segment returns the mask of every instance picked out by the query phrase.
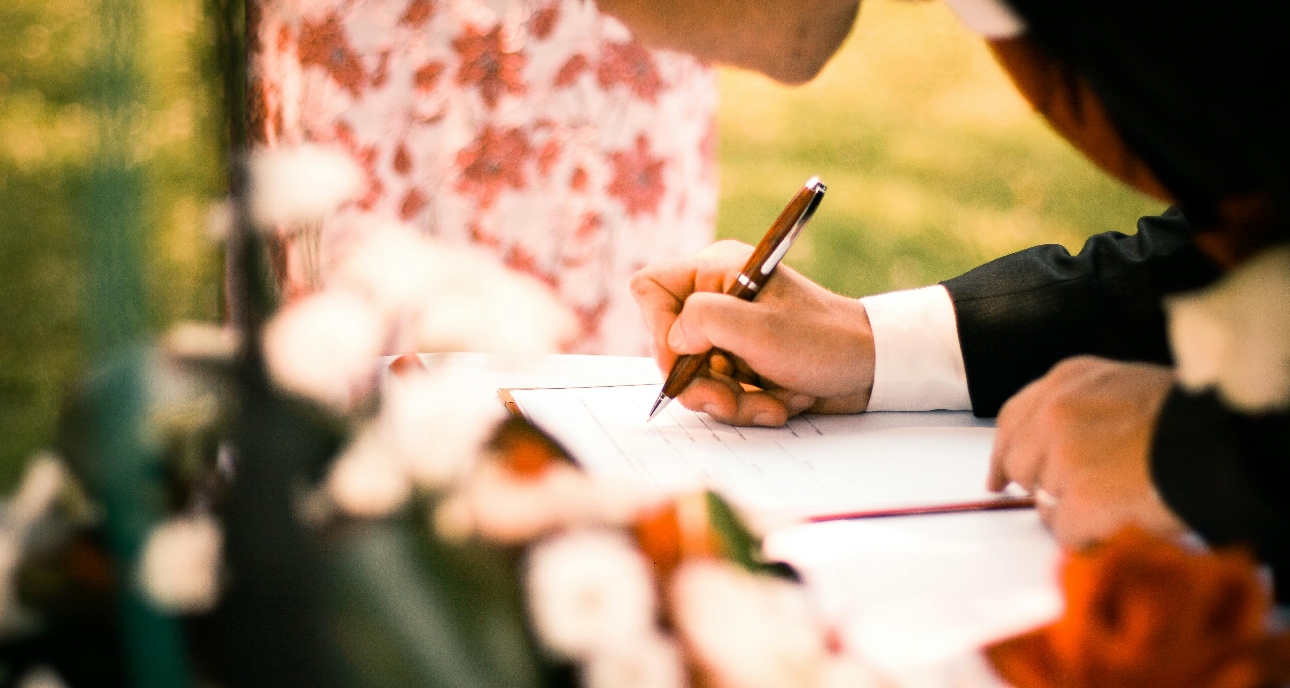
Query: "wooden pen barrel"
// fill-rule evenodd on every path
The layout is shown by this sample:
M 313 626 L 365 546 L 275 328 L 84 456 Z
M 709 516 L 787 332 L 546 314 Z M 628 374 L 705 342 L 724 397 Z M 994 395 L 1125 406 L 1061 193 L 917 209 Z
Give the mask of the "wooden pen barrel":
M 713 350 L 709 350 L 703 353 L 683 355 L 675 361 L 662 390 L 663 394 L 670 398 L 675 398 L 698 376 Z
M 799 224 L 806 222 L 813 211 L 812 204 L 823 192 L 825 188 L 816 177 L 811 179 L 791 200 L 772 225 L 725 294 L 747 301 L 754 300 L 779 263 L 777 258 L 772 266 L 766 264 Z M 701 353 L 683 355 L 675 361 L 662 390 L 662 396 L 676 398 L 699 374 L 711 355 L 713 350 Z

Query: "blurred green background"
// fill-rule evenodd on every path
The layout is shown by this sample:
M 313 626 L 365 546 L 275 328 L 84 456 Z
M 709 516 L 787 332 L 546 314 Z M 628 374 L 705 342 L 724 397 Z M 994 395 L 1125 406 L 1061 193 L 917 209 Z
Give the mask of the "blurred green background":
M 788 262 L 831 288 L 851 296 L 920 285 L 953 276 L 989 259 L 1038 243 L 1059 242 L 1075 250 L 1089 234 L 1112 229 L 1131 231 L 1134 219 L 1161 207 L 1099 174 L 1031 114 L 978 39 L 962 30 L 941 2 L 866 0 L 851 39 L 818 79 L 805 87 L 785 88 L 751 73 L 722 71 L 720 235 L 755 242 L 796 186 L 815 173 L 830 186 L 828 199 Z M 28 454 L 51 441 L 58 405 L 81 361 L 79 297 L 85 286 L 78 201 L 94 141 L 94 124 L 83 87 L 93 62 L 94 6 L 90 0 L 4 0 L 0 5 L 0 490 L 7 490 Z M 177 319 L 218 319 L 221 259 L 204 234 L 204 212 L 224 188 L 210 18 L 205 0 L 148 0 L 139 4 L 144 99 L 134 117 L 135 156 L 147 179 L 148 282 L 153 330 Z
M 82 360 L 82 294 L 86 286 L 81 201 L 95 147 L 96 125 L 86 87 L 95 66 L 96 5 L 92 0 L 5 0 L 0 3 L 0 489 L 7 492 L 28 454 L 50 442 L 59 406 Z M 224 183 L 213 55 L 213 36 L 202 0 L 145 0 L 140 2 L 138 61 L 142 99 L 132 118 L 133 153 L 146 181 L 146 256 L 152 330 L 180 318 L 215 320 L 219 313 L 222 262 L 213 245 L 204 238 L 203 220 L 209 201 L 221 193 Z

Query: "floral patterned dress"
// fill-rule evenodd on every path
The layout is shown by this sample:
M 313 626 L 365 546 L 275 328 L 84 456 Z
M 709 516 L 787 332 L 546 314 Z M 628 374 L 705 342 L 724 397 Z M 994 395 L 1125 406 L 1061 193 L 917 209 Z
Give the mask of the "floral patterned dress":
M 272 147 L 307 142 L 336 144 L 350 152 L 366 172 L 366 193 L 325 224 L 320 246 L 323 266 L 337 258 L 356 235 L 386 221 L 403 221 L 442 239 L 485 246 L 509 265 L 544 280 L 580 318 L 583 330 L 572 350 L 590 353 L 644 354 L 647 333 L 628 290 L 629 275 L 645 265 L 704 245 L 711 240 L 717 193 L 714 163 L 716 89 L 713 71 L 690 56 L 646 49 L 618 22 L 584 0 L 261 0 L 252 6 L 252 126 L 258 143 Z M 285 265 L 286 292 L 301 290 L 300 267 Z

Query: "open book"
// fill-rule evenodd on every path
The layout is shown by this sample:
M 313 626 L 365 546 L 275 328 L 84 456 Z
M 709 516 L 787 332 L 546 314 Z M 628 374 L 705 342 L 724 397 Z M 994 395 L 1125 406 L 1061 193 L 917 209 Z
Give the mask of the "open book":
M 610 479 L 631 481 L 669 492 L 706 486 L 717 490 L 744 509 L 772 520 L 816 520 L 1021 506 L 1031 503 L 1020 494 L 989 492 L 985 486 L 994 431 L 993 424 L 964 412 L 878 413 L 835 416 L 807 415 L 794 418 L 783 428 L 735 428 L 671 403 L 652 423 L 645 422 L 659 385 L 503 390 L 507 402 L 563 444 L 590 473 Z

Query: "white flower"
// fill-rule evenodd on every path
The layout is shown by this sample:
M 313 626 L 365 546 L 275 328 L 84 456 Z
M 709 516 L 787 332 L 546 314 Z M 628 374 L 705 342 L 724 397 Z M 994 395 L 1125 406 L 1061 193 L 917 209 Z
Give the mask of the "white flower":
M 823 685 L 828 673 L 830 658 L 821 626 L 811 611 L 801 586 L 769 577 L 752 574 L 726 562 L 697 560 L 684 563 L 673 578 L 672 598 L 677 629 L 707 669 L 713 672 L 722 685 L 732 688 L 778 688 L 785 686 L 811 688 Z
M 576 321 L 541 282 L 506 268 L 494 256 L 474 247 L 453 246 L 423 236 L 403 225 L 384 225 L 362 238 L 334 275 L 340 283 L 366 294 L 392 317 L 409 318 L 417 324 L 409 334 L 409 347 L 421 351 L 477 351 L 517 355 L 551 353 L 572 336 Z
M 378 433 L 370 427 L 360 433 L 358 437 L 335 461 L 326 480 L 326 490 L 338 506 L 352 516 L 373 518 L 386 516 L 403 506 L 412 496 L 412 481 L 405 466 L 393 458 Z
M 674 641 L 656 633 L 626 645 L 599 650 L 586 659 L 582 667 L 583 685 L 587 688 L 684 688 L 688 685 L 686 670 L 681 652 Z
M 577 531 L 558 536 L 536 546 L 529 554 L 526 584 L 530 610 L 539 639 L 552 651 L 571 658 L 583 657 L 603 649 L 622 648 L 641 641 L 655 633 L 655 590 L 648 563 L 624 534 L 607 531 Z
M 510 270 L 493 256 L 475 247 L 454 246 L 425 237 L 406 225 L 387 224 L 370 231 L 359 240 L 333 275 L 333 282 L 368 296 L 389 317 L 416 325 L 404 334 L 411 340 L 399 343 L 423 352 L 450 351 L 476 351 L 516 355 L 552 353 L 573 336 L 577 321 L 555 298 L 547 286 L 532 278 Z
M 465 475 L 479 458 L 484 444 L 507 414 L 492 388 L 464 372 L 455 373 L 416 371 L 402 377 L 393 377 L 389 380 L 379 423 L 384 438 L 399 460 L 403 461 L 419 484 L 430 489 L 441 488 Z
M 207 210 L 205 221 L 205 230 L 207 238 L 213 242 L 220 243 L 226 241 L 232 230 L 236 218 L 235 209 L 230 199 L 224 199 L 211 203 Z
M 423 305 L 432 292 L 438 260 L 435 254 L 436 244 L 420 235 L 415 229 L 400 223 L 387 223 L 368 230 L 347 252 L 337 269 L 333 278 L 356 290 L 364 293 L 383 309 L 393 312 Z
M 490 294 L 489 311 L 495 334 L 493 351 L 508 354 L 533 355 L 554 353 L 559 351 L 562 345 L 572 339 L 577 327 L 576 321 L 568 309 L 558 302 L 548 287 L 530 276 L 510 271 L 508 279 L 501 279 L 494 283 Z
M 67 684 L 55 670 L 46 666 L 38 666 L 25 673 L 17 683 L 15 688 L 68 688 Z
M 578 507 L 568 498 L 579 489 L 575 484 L 584 477 L 569 466 L 553 466 L 537 477 L 518 476 L 497 461 L 483 461 L 471 478 L 454 497 L 441 504 L 435 520 L 442 536 L 458 540 L 462 534 L 476 533 L 492 541 L 507 543 L 525 542 L 570 522 L 571 511 Z
M 344 203 L 356 197 L 362 188 L 364 173 L 348 154 L 341 149 L 311 144 L 258 150 L 252 155 L 251 172 L 251 213 L 254 221 L 262 227 L 320 220 Z
M 885 675 L 885 685 L 919 687 L 924 686 L 954 688 L 1013 688 L 1000 677 L 980 650 L 973 650 L 931 661 L 887 668 Z
M 155 527 L 149 535 L 140 560 L 140 581 L 144 592 L 155 605 L 168 612 L 181 614 L 206 612 L 213 608 L 218 600 L 222 534 L 220 527 L 209 515 L 175 518 Z
M 856 657 L 849 655 L 835 655 L 828 658 L 824 665 L 820 684 L 820 688 L 882 688 L 888 684 L 873 668 Z M 964 683 L 950 684 L 959 688 L 996 688 L 993 683 Z
M 421 314 L 416 347 L 421 351 L 475 351 L 513 355 L 534 355 L 556 352 L 576 331 L 576 321 L 568 310 L 556 300 L 548 287 L 535 279 L 506 268 L 489 255 L 472 248 L 442 246 L 439 251 L 432 296 Z
M 33 456 L 27 466 L 17 490 L 3 510 L 3 523 L 20 540 L 26 536 L 27 530 L 47 512 L 68 479 L 67 471 L 58 456 L 48 452 L 39 452 Z
M 375 381 L 379 358 L 385 338 L 385 324 L 364 299 L 350 292 L 333 289 L 311 295 L 283 309 L 265 328 L 264 349 L 267 366 L 276 381 L 287 390 L 335 407 L 347 408 L 370 389 Z
M 22 559 L 24 545 L 30 528 L 44 516 L 68 481 L 68 474 L 60 458 L 51 453 L 43 452 L 36 454 L 28 464 L 14 496 L 6 503 L 0 503 L 0 636 L 26 628 L 34 621 L 19 604 L 14 586 L 14 576 Z
M 469 539 L 476 531 L 473 506 L 469 498 L 458 495 L 454 495 L 445 499 L 436 506 L 431 517 L 431 525 L 435 533 L 447 542 L 462 543 Z
M 500 459 L 481 462 L 478 469 L 453 497 L 440 504 L 435 515 L 436 532 L 448 539 L 463 539 L 474 533 L 494 542 L 521 543 L 557 529 L 581 525 L 625 525 L 644 509 L 655 504 L 663 496 L 630 487 L 598 481 L 575 467 L 565 464 L 551 465 L 539 476 L 521 476 L 502 465 Z
M 176 358 L 196 360 L 225 361 L 232 359 L 237 352 L 238 344 L 237 332 L 232 328 L 209 323 L 192 322 L 178 322 L 165 336 L 162 347 L 166 353 Z
M 21 561 L 22 553 L 21 545 L 15 533 L 6 527 L 0 527 L 0 638 L 4 637 L 28 624 L 29 620 L 28 614 L 20 607 L 15 587 L 14 576 Z
M 1169 299 L 1166 303 L 1170 318 L 1169 327 L 1178 380 L 1187 389 L 1198 390 L 1215 387 L 1221 397 L 1235 408 L 1251 412 L 1268 411 L 1290 407 L 1290 247 L 1283 246 L 1264 251 L 1226 275 L 1214 286 L 1202 291 Z

